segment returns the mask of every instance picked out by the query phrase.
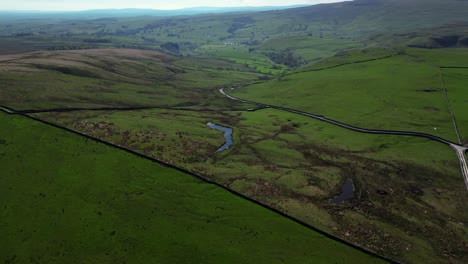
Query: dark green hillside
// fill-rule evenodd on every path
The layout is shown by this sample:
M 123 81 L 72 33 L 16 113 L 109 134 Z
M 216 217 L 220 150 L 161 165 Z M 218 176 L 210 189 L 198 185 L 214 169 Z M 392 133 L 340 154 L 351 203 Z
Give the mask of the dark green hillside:
M 232 103 L 227 101 L 218 94 L 212 92 L 218 87 L 239 84 L 257 80 L 261 75 L 253 69 L 224 60 L 211 58 L 189 57 L 180 58 L 158 52 L 129 49 L 98 49 L 98 50 L 52 51 L 0 56 L 0 104 L 20 110 L 29 109 L 71 108 L 76 107 L 92 108 L 113 107 L 121 108 L 130 107 L 169 107 L 222 108 L 231 107 Z

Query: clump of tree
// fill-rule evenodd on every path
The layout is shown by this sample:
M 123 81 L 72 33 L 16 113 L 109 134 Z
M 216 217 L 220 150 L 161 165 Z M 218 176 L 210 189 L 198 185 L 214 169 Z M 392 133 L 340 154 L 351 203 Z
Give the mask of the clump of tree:
M 158 42 L 157 39 L 153 38 L 150 38 L 142 36 L 141 38 L 146 42 L 151 43 L 156 43 Z
M 293 53 L 292 51 L 286 50 L 287 51 L 275 52 L 271 52 L 264 54 L 270 58 L 270 60 L 277 64 L 282 64 L 287 66 L 291 68 L 294 68 L 300 66 L 301 60 L 301 58 Z
M 62 46 L 51 46 L 46 49 L 49 50 L 76 50 L 89 49 L 96 48 L 95 46 L 83 45 L 64 45 Z
M 171 42 L 168 42 L 161 44 L 160 47 L 165 50 L 172 53 L 178 54 L 180 51 L 180 49 L 179 44 Z
M 466 37 L 461 37 L 458 41 L 459 45 L 462 46 L 467 46 L 468 48 L 468 36 L 464 36 Z
M 83 39 L 83 42 L 88 43 L 112 43 L 112 40 L 110 39 Z
M 13 35 L 17 37 L 29 36 L 33 36 L 35 34 L 33 33 L 18 33 L 16 34 Z
M 243 28 L 247 25 L 256 22 L 256 20 L 250 17 L 239 17 L 241 18 L 236 18 L 228 29 L 228 33 L 232 34 L 236 32 L 238 30 Z

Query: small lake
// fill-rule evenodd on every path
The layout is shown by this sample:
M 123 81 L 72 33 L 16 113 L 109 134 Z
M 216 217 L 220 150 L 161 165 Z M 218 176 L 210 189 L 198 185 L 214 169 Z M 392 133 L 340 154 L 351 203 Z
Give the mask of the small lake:
M 331 200 L 332 203 L 337 204 L 341 203 L 354 197 L 354 185 L 352 179 L 348 179 L 343 185 L 341 194 L 340 194 L 332 199 Z
M 223 131 L 224 132 L 225 144 L 218 149 L 217 152 L 220 152 L 225 150 L 229 148 L 233 143 L 232 135 L 233 131 L 233 129 L 232 128 L 224 127 L 210 122 L 206 124 L 211 128 Z

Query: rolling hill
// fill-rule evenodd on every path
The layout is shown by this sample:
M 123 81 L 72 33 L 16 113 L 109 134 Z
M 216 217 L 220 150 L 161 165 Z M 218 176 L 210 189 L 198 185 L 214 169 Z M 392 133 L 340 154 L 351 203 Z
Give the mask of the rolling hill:
M 303 111 L 358 127 L 386 130 L 405 130 L 433 135 L 456 144 L 467 144 L 468 134 L 467 96 L 468 78 L 467 70 L 468 0 L 356 0 L 346 2 L 258 12 L 238 12 L 165 17 L 159 16 L 66 17 L 62 15 L 35 17 L 31 14 L 21 18 L 0 15 L 0 105 L 126 148 L 195 173 L 355 245 L 406 263 L 467 263 L 467 194 L 457 157 L 447 145 L 424 138 L 359 133 L 296 113 Z M 39 157 L 23 166 L 20 149 L 60 153 L 64 140 L 82 156 L 93 157 L 93 148 L 106 153 L 102 159 L 119 156 L 119 160 L 132 159 L 75 138 L 70 139 L 58 132 L 20 118 L 1 115 L 5 125 L 17 128 L 13 133 L 4 128 L 2 136 L 9 144 L 4 148 L 16 154 L 3 153 L 0 157 L 12 172 L 24 172 L 22 178 L 34 173 Z M 223 152 L 215 152 L 223 142 L 222 132 L 207 127 L 208 121 L 233 129 L 233 146 Z M 164 246 L 176 244 L 203 261 L 193 244 L 177 244 L 185 240 L 173 234 L 159 233 L 168 237 Z M 137 211 L 137 203 L 145 208 L 155 201 L 150 197 L 138 198 L 128 202 L 136 216 L 149 217 L 146 211 Z M 110 196 L 133 191 L 133 185 L 114 191 L 109 190 L 125 181 L 126 177 L 116 174 L 117 182 L 106 182 Z M 288 244 L 293 246 L 291 262 L 303 262 L 309 255 L 304 245 Z M 351 180 L 353 197 L 341 203 L 332 202 Z M 63 171 L 70 167 L 77 171 L 89 160 L 76 158 L 76 164 L 65 154 Z M 237 97 L 261 103 L 236 102 L 220 93 L 220 88 Z M 273 241 L 261 240 L 258 251 L 269 255 L 268 245 L 278 246 Z M 158 174 L 158 169 L 142 163 L 141 175 Z M 9 201 L 24 198 L 1 184 Z M 106 176 L 106 168 L 96 165 L 96 181 Z M 178 197 L 189 204 L 206 198 L 193 195 L 189 198 Z M 321 260 L 335 253 L 322 248 L 317 256 Z M 114 214 L 117 223 L 132 216 Z M 297 236 L 306 241 L 314 240 L 314 235 Z M 32 128 L 43 136 L 39 139 L 30 133 Z M 123 171 L 130 170 L 124 161 L 119 163 Z M 199 240 L 200 233 L 183 234 L 189 236 Z M 324 242 L 324 248 L 336 248 L 333 243 Z M 76 195 L 85 189 L 70 187 Z M 161 206 L 172 207 L 169 197 Z M 212 241 L 203 240 L 203 245 L 210 248 Z M 293 112 L 282 111 L 282 107 L 297 109 Z M 92 179 L 82 184 L 94 187 Z M 178 185 L 174 189 L 194 191 Z M 210 236 L 216 234 L 217 226 L 210 230 Z M 50 179 L 42 173 L 37 180 Z M 46 137 L 48 144 L 36 144 Z M 166 225 L 176 231 L 179 225 Z M 42 190 L 34 189 L 34 193 L 45 194 Z M 24 213 L 39 214 L 32 209 Z M 176 216 L 185 212 L 171 211 Z M 158 243 L 148 238 L 152 246 Z M 10 254 L 6 260 L 16 260 Z

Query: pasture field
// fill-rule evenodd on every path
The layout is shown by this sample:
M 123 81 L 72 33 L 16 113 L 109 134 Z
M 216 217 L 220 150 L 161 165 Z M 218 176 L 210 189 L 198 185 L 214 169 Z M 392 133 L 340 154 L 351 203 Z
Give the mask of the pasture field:
M 363 47 L 363 44 L 356 41 L 330 38 L 321 38 L 318 36 L 314 37 L 309 35 L 297 35 L 295 36 L 288 36 L 265 40 L 262 44 L 257 47 L 256 49 L 266 52 L 289 51 L 293 51 L 304 59 L 305 63 L 309 63 L 316 62 L 334 55 L 338 52 L 346 50 L 359 48 Z
M 468 67 L 463 69 L 443 69 L 442 72 L 444 75 L 448 96 L 450 104 L 456 120 L 462 144 L 468 144 L 468 77 Z
M 429 49 L 407 48 L 399 48 L 403 53 L 412 56 L 422 62 L 439 67 L 468 67 L 468 55 L 465 49 L 459 49 L 455 48 L 447 49 Z
M 221 58 L 237 63 L 237 64 L 248 65 L 248 67 L 253 68 L 262 73 L 271 75 L 274 74 L 278 74 L 288 69 L 283 65 L 278 65 L 273 62 L 266 56 L 257 52 L 249 52 L 249 48 L 245 46 L 224 44 L 220 44 L 216 45 L 211 44 L 209 45 L 204 45 L 196 49 L 195 52 L 200 55 L 210 56 L 218 58 Z
M 389 49 L 377 48 L 365 48 L 363 49 L 352 49 L 337 53 L 332 56 L 327 57 L 327 58 L 316 63 L 310 65 L 310 66 L 300 70 L 301 71 L 305 71 L 312 70 L 316 71 L 348 64 L 359 63 L 369 61 L 377 60 L 389 57 L 395 55 L 395 52 Z
M 191 263 L 195 262 L 212 263 L 280 263 L 287 260 L 298 263 L 313 263 L 332 260 L 337 263 L 380 263 L 381 261 L 328 238 L 250 202 L 242 199 L 222 189 L 175 170 L 65 131 L 22 117 L 1 113 L 0 147 L 0 161 L 2 165 L 2 174 L 0 187 L 1 205 L 0 231 L 2 235 L 0 257 L 6 263 L 31 261 L 40 263 L 65 262 L 93 263 L 112 262 L 146 263 L 150 260 L 159 263 Z
M 438 68 L 419 61 L 414 57 L 399 55 L 377 60 L 351 64 L 333 68 L 315 71 L 313 70 L 294 73 L 266 82 L 226 91 L 239 98 L 286 107 L 321 115 L 356 126 L 366 128 L 413 131 L 427 133 L 439 136 L 455 142 L 456 137 L 445 98 L 442 81 Z M 353 59 L 351 55 L 347 60 L 354 61 L 361 59 Z

